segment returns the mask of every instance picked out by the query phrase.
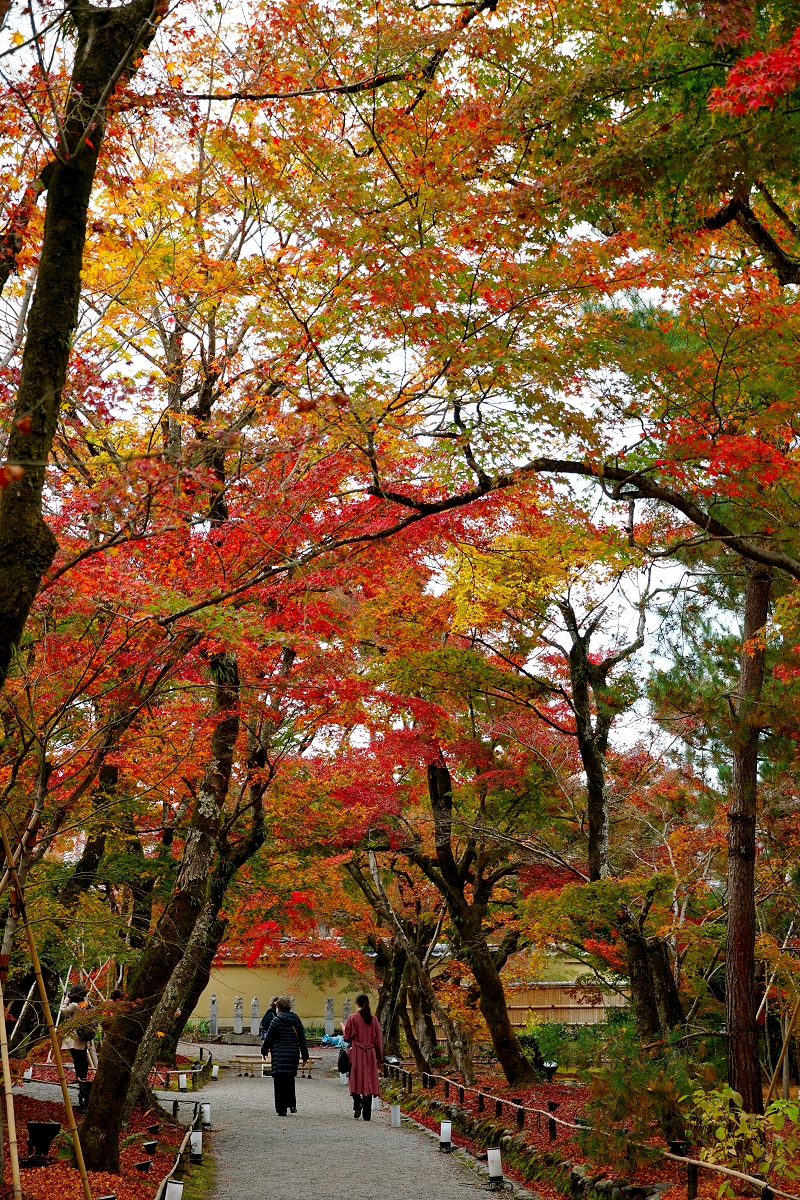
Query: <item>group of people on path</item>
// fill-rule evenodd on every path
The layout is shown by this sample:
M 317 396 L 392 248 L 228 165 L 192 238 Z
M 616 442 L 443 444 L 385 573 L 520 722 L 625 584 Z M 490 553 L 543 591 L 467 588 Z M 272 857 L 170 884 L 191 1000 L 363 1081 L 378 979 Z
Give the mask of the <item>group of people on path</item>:
M 271 1053 L 276 1112 L 280 1117 L 297 1111 L 295 1080 L 301 1058 L 304 1063 L 309 1059 L 304 1027 L 300 1018 L 293 1011 L 289 997 L 273 997 L 261 1024 L 264 1035 L 262 1054 Z M 349 1086 L 355 1118 L 370 1121 L 372 1112 L 372 1099 L 379 1095 L 378 1069 L 383 1059 L 382 1034 L 380 1024 L 371 1011 L 368 996 L 361 994 L 356 997 L 356 1011 L 348 1018 L 343 1029 L 343 1039 L 347 1043 L 350 1063 Z

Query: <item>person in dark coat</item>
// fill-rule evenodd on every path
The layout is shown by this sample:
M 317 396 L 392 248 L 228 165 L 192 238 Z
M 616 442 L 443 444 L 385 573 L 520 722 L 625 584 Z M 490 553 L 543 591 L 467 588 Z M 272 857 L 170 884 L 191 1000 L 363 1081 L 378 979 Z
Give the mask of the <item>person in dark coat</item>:
M 264 1044 L 271 1054 L 276 1113 L 284 1117 L 289 1109 L 294 1114 L 297 1110 L 296 1104 L 295 1081 L 301 1055 L 304 1062 L 308 1061 L 309 1056 L 303 1023 L 297 1015 L 291 1011 L 291 1000 L 287 997 L 278 997 L 277 1002 L 277 1012 L 268 1029 Z

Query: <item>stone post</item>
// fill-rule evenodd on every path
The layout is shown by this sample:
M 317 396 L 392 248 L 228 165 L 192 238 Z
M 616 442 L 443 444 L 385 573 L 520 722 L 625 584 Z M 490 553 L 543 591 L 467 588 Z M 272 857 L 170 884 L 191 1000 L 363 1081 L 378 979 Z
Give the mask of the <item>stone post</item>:
M 351 1014 L 352 1011 L 350 998 L 346 997 L 343 1003 L 342 1012 L 342 1022 L 343 1026 Z
M 256 1037 L 259 1035 L 260 1025 L 260 1009 L 258 997 L 253 997 L 250 1007 L 250 1035 Z
M 335 1019 L 334 1010 L 334 998 L 325 998 L 325 1015 L 324 1020 L 325 1030 L 325 1034 L 331 1038 L 334 1034 Z
M 241 995 L 236 995 L 234 1005 L 234 1024 L 233 1033 L 240 1035 L 243 1033 L 243 1000 Z
M 209 1017 L 209 1034 L 215 1037 L 218 1033 L 218 1003 L 216 994 L 213 992 L 210 998 Z

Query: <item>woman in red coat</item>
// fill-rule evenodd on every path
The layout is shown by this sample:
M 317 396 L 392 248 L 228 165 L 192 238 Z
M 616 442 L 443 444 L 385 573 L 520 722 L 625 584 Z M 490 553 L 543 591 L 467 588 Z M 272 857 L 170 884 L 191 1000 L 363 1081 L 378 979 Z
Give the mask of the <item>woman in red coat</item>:
M 366 1122 L 371 1119 L 372 1097 L 379 1095 L 378 1066 L 382 1063 L 383 1053 L 381 1028 L 377 1019 L 371 1012 L 368 998 L 364 993 L 356 997 L 357 1012 L 349 1017 L 343 1031 L 344 1040 L 349 1043 L 349 1056 L 350 1060 L 349 1087 L 353 1102 L 355 1119 L 362 1117 Z

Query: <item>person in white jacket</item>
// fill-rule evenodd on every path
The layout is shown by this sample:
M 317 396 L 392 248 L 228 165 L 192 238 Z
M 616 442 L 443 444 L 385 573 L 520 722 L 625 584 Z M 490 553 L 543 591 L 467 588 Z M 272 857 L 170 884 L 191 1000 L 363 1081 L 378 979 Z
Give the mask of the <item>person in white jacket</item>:
M 82 1027 L 79 1020 L 76 1026 L 70 1030 L 62 1042 L 62 1050 L 66 1050 L 70 1053 L 74 1066 L 76 1078 L 80 1081 L 87 1080 L 92 1038 L 81 1038 L 78 1031 Z M 92 1028 L 92 1023 L 88 1015 L 87 989 L 82 985 L 74 985 L 61 1006 L 62 1015 L 73 1022 L 82 1013 L 86 1013 L 85 1028 Z

